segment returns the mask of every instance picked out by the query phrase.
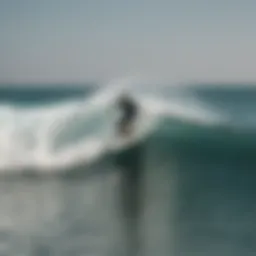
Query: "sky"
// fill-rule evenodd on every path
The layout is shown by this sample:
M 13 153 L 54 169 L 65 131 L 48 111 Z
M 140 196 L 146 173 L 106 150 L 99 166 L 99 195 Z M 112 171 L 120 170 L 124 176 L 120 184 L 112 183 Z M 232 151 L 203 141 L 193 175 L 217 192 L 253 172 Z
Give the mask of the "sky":
M 256 35 L 255 31 L 256 17 L 256 1 L 218 0 L 124 0 L 0 0 L 0 82 L 24 83 L 29 82 L 38 82 L 42 83 L 99 81 L 103 82 L 128 76 L 139 76 L 166 81 L 240 82 L 256 82 Z

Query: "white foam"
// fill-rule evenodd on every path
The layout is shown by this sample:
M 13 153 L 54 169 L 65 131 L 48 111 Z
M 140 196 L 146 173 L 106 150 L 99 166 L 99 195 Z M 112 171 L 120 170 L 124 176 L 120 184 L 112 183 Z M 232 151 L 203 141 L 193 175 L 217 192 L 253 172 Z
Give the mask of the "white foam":
M 94 162 L 108 150 L 108 143 L 114 123 L 108 123 L 109 119 L 113 121 L 112 117 L 108 116 L 108 111 L 114 104 L 115 100 L 123 89 L 128 88 L 126 84 L 119 87 L 118 83 L 104 88 L 86 100 L 69 102 L 43 107 L 31 109 L 26 107 L 21 109 L 8 106 L 0 106 L 0 172 L 8 172 L 25 170 L 29 168 L 39 172 L 50 173 L 65 169 L 82 162 L 85 164 Z M 136 140 L 141 138 L 147 136 L 152 129 L 157 123 L 159 117 L 168 117 L 181 119 L 193 122 L 200 122 L 204 124 L 213 123 L 219 121 L 219 116 L 203 107 L 197 102 L 187 102 L 181 99 L 179 100 L 168 102 L 162 99 L 151 96 L 145 96 L 142 91 L 139 92 L 133 91 L 135 96 L 143 109 L 145 119 L 143 123 L 148 124 L 144 131 L 141 129 Z M 96 116 L 102 122 L 94 129 L 83 133 L 76 143 L 70 143 L 56 150 L 56 146 L 59 141 L 73 133 L 75 128 L 84 129 L 92 123 Z M 142 129 L 143 124 L 140 123 Z

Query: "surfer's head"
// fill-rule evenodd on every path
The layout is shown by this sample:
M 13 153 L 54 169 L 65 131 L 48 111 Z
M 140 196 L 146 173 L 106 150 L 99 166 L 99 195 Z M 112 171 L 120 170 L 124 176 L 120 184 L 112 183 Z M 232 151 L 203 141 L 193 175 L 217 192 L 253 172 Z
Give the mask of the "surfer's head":
M 119 103 L 130 101 L 128 102 L 132 101 L 132 98 L 129 92 L 125 91 L 123 92 L 122 93 L 119 97 L 118 100 Z

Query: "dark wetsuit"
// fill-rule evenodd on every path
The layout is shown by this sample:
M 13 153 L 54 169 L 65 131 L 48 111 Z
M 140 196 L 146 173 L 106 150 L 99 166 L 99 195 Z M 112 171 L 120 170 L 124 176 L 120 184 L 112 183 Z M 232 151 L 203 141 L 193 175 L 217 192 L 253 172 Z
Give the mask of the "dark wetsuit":
M 122 130 L 126 128 L 128 126 L 133 123 L 133 122 L 137 116 L 137 107 L 136 105 L 131 99 L 127 98 L 123 98 L 123 99 L 119 101 L 119 107 L 122 113 L 121 119 L 119 125 L 120 130 Z

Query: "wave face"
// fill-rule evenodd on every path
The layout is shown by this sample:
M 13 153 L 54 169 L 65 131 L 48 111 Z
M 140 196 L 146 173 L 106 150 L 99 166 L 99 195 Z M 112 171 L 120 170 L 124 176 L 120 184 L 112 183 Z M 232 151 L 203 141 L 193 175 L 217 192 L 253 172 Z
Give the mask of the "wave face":
M 152 127 L 150 134 L 147 129 L 141 133 L 140 137 L 146 136 L 147 140 L 155 136 L 166 136 L 165 143 L 172 144 L 178 143 L 181 147 L 191 142 L 202 146 L 213 147 L 221 146 L 221 152 L 228 146 L 234 150 L 243 147 L 254 147 L 255 140 L 254 131 L 256 123 L 254 97 L 256 93 L 255 89 L 218 89 L 213 87 L 206 89 L 201 87 L 193 88 L 162 87 L 156 92 L 149 85 L 131 84 L 127 83 L 113 84 L 99 88 L 92 87 L 58 88 L 42 87 L 38 89 L 32 88 L 2 89 L 5 96 L 0 104 L 0 121 L 1 125 L 0 138 L 0 172 L 4 173 L 19 172 L 30 169 L 35 172 L 48 173 L 54 173 L 81 163 L 90 164 L 102 158 L 107 151 L 107 142 L 113 139 L 117 112 L 114 105 L 120 92 L 130 90 L 145 112 L 144 118 L 140 128 L 147 123 Z
M 144 246 L 144 255 L 150 256 L 181 255 L 187 256 L 200 255 L 255 255 L 255 224 L 256 162 L 255 158 L 256 140 L 255 127 L 256 89 L 241 86 L 236 88 L 220 86 L 158 87 L 133 81 L 123 81 L 100 87 L 42 87 L 38 89 L 26 87 L 18 87 L 0 88 L 0 206 L 0 253 L 8 255 L 103 255 L 107 252 L 111 255 L 122 255 L 119 250 L 123 249 L 122 238 L 122 222 L 119 215 L 120 195 L 118 176 L 124 166 L 132 170 L 141 166 L 145 175 L 143 181 L 146 187 L 143 195 L 144 205 L 144 233 L 141 239 Z M 133 94 L 142 109 L 142 122 L 138 122 L 139 133 L 135 145 L 127 149 L 123 146 L 110 151 L 109 144 L 116 140 L 114 131 L 117 115 L 115 104 L 120 92 L 128 90 Z

